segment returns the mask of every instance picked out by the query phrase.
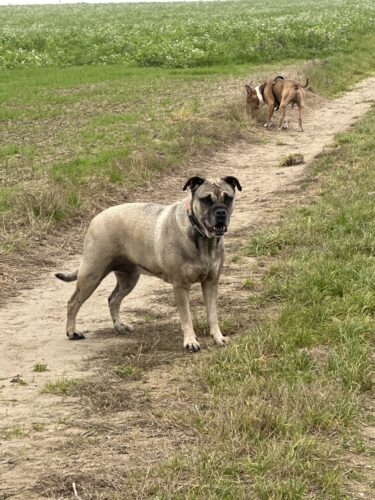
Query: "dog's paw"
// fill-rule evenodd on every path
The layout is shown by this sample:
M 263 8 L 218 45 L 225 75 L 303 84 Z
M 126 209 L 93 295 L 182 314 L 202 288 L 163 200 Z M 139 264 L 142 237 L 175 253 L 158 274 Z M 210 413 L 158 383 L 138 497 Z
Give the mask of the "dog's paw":
M 115 331 L 120 334 L 123 334 L 127 332 L 131 332 L 134 331 L 134 327 L 130 325 L 122 323 L 118 323 L 114 325 L 114 327 Z
M 299 132 L 303 132 L 303 129 L 301 128 L 300 127 Z
M 67 335 L 70 341 L 71 340 L 81 340 L 85 339 L 85 336 L 83 334 L 76 332 L 68 333 L 67 331 Z
M 222 335 L 221 336 L 217 336 L 213 337 L 215 342 L 218 346 L 224 346 L 229 343 L 229 338 Z
M 199 344 L 197 340 L 193 341 L 190 341 L 184 342 L 184 348 L 192 352 L 197 352 L 201 350 L 200 344 Z

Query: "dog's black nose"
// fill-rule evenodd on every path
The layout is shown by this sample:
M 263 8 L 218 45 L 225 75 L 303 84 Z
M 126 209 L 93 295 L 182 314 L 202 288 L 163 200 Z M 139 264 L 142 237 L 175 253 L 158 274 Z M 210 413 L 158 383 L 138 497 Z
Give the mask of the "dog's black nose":
M 222 208 L 217 208 L 215 211 L 215 216 L 220 220 L 225 220 L 227 213 L 226 209 Z

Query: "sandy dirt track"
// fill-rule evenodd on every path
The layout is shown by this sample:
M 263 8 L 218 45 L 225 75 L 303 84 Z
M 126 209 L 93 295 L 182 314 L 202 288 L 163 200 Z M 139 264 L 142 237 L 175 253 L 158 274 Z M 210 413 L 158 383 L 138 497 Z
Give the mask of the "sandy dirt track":
M 122 303 L 122 320 L 135 324 L 135 331 L 129 336 L 107 335 L 111 322 L 106 299 L 114 286 L 114 277 L 108 276 L 82 308 L 78 317 L 78 330 L 86 333 L 86 341 L 69 343 L 65 335 L 66 302 L 74 290 L 74 284 L 66 284 L 53 278 L 54 271 L 74 271 L 78 266 L 81 257 L 77 255 L 64 262 L 57 262 L 56 267 L 43 275 L 33 289 L 23 292 L 15 299 L 10 299 L 0 313 L 0 429 L 9 429 L 17 426 L 28 429 L 35 422 L 48 426 L 48 432 L 23 436 L 19 439 L 2 440 L 0 444 L 0 498 L 40 498 L 37 494 L 25 493 L 33 482 L 55 442 L 61 439 L 58 423 L 69 411 L 69 405 L 56 396 L 40 394 L 45 382 L 63 377 L 86 377 L 92 369 L 85 361 L 109 344 L 124 346 L 137 335 L 137 325 L 141 320 L 142 311 L 153 310 L 159 307 L 160 290 L 173 297 L 171 287 L 157 279 L 143 276 L 134 291 Z M 291 125 L 288 131 L 265 130 L 261 132 L 262 139 L 257 145 L 241 141 L 224 151 L 219 151 L 203 166 L 196 168 L 197 173 L 208 176 L 236 175 L 243 185 L 243 191 L 238 195 L 236 208 L 227 239 L 230 247 L 234 246 L 235 235 L 262 224 L 272 212 L 294 201 L 293 194 L 299 181 L 305 177 L 314 158 L 327 148 L 331 147 L 336 133 L 347 130 L 370 109 L 375 97 L 375 77 L 362 82 L 351 91 L 334 100 L 326 100 L 312 96 L 308 99 L 304 121 L 304 133 L 297 132 L 297 110 L 288 110 Z M 289 167 L 278 167 L 279 157 L 292 152 L 303 153 L 305 164 Z M 181 174 L 173 179 L 174 190 L 170 192 L 169 203 L 181 198 L 185 175 Z M 175 320 L 175 335 L 182 349 L 182 337 L 175 308 L 169 304 L 163 311 Z M 42 373 L 33 373 L 33 365 L 41 361 L 48 365 L 49 371 Z M 225 284 L 230 284 L 233 277 L 226 272 L 219 293 L 225 294 Z M 21 385 L 12 381 L 18 374 L 28 385 Z M 145 198 L 138 201 L 150 201 L 146 192 Z M 143 441 L 141 429 L 139 442 Z M 192 358 L 186 356 L 186 364 Z

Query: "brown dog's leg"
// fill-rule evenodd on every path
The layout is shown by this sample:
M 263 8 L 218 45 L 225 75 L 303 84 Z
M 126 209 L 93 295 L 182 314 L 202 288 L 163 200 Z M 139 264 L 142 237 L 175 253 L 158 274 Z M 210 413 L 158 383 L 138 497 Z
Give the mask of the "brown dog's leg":
M 196 338 L 191 317 L 189 303 L 189 296 L 190 286 L 186 286 L 177 284 L 173 284 L 174 295 L 176 303 L 180 317 L 183 334 L 184 338 L 183 343 L 184 348 L 188 349 L 191 351 L 196 352 L 200 350 L 200 346 Z
M 93 293 L 104 277 L 102 274 L 94 273 L 85 273 L 80 270 L 78 276 L 76 289 L 68 303 L 67 322 L 66 333 L 70 340 L 79 340 L 85 338 L 83 334 L 78 333 L 75 331 L 76 323 L 76 317 L 82 305 L 91 295 Z
M 284 103 L 282 103 L 279 110 L 280 114 L 278 126 L 278 129 L 279 131 L 282 130 L 282 125 L 285 119 L 286 111 L 286 104 Z
M 117 284 L 115 288 L 112 292 L 108 300 L 111 315 L 115 330 L 120 333 L 124 333 L 128 330 L 129 331 L 134 330 L 132 326 L 124 324 L 121 322 L 119 313 L 120 307 L 122 301 L 134 288 L 139 280 L 140 274 L 136 267 L 133 272 L 126 273 L 124 272 L 115 272 L 117 280 Z
M 304 107 L 302 103 L 298 103 L 299 117 L 299 131 L 302 132 L 303 132 L 302 119 Z
M 282 130 L 283 123 L 287 123 L 285 117 L 286 113 L 286 109 L 289 103 L 290 103 L 294 96 L 293 95 L 289 95 L 287 96 L 283 96 L 281 100 L 279 111 L 280 114 L 279 119 L 278 126 L 278 130 Z
M 271 124 L 271 120 L 273 115 L 275 102 L 271 102 L 267 104 L 268 118 L 268 120 L 266 124 L 264 124 L 264 127 L 269 128 Z

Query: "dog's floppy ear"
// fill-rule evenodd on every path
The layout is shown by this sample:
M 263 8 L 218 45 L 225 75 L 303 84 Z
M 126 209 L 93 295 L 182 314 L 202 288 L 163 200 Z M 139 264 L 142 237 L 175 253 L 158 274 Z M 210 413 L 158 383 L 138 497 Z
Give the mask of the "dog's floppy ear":
M 183 191 L 185 191 L 188 187 L 192 190 L 190 191 L 195 191 L 199 186 L 205 182 L 205 179 L 201 177 L 197 176 L 195 176 L 188 179 L 183 188 Z
M 223 178 L 224 181 L 230 185 L 235 190 L 236 186 L 240 192 L 241 190 L 242 192 L 242 187 L 239 181 L 236 177 L 232 176 L 227 176 Z
M 250 85 L 245 84 L 245 87 L 248 95 L 250 95 L 252 93 L 252 89 Z

